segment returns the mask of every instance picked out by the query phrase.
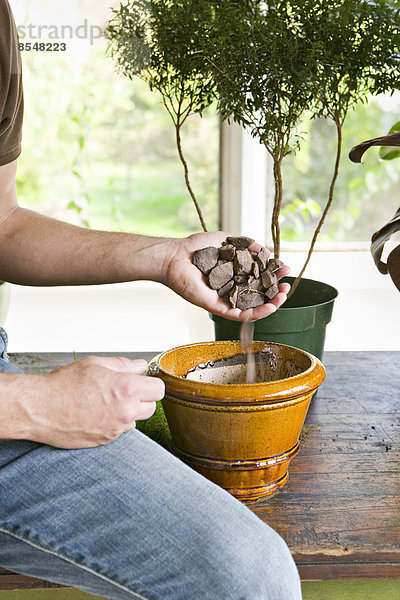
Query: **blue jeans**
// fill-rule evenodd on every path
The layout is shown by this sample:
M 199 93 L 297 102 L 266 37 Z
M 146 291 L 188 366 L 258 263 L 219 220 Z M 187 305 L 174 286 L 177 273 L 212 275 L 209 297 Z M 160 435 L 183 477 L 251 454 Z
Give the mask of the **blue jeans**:
M 132 430 L 106 446 L 81 450 L 63 450 L 29 441 L 0 441 L 0 565 L 10 570 L 81 589 L 93 594 L 120 600 L 301 600 L 301 588 L 297 569 L 284 540 L 246 507 L 223 490 L 201 476 L 137 430 Z M 11 366 L 4 354 L 6 337 L 0 336 L 0 369 L 9 371 Z

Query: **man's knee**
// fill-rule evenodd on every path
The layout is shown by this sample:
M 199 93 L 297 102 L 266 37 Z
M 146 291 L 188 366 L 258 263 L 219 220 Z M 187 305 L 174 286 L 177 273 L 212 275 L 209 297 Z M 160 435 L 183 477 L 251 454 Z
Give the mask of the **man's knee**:
M 220 590 L 214 597 L 220 600 L 301 600 L 301 585 L 297 569 L 290 552 L 284 540 L 274 530 L 260 522 L 249 527 L 247 535 L 235 535 L 233 522 L 227 529 L 226 536 L 223 542 L 214 540 L 215 551 L 210 557 L 210 561 L 213 565 L 211 576 L 214 580 L 215 590 Z M 208 540 L 206 551 L 210 552 L 212 540 Z

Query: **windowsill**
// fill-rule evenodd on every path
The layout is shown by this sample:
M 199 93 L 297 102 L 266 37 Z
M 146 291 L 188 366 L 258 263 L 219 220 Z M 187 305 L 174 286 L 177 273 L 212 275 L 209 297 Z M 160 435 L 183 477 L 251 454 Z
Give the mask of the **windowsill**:
M 145 281 L 122 284 L 73 288 L 36 288 L 13 286 L 9 316 L 6 325 L 10 340 L 9 351 L 14 352 L 88 351 L 92 352 L 109 351 L 155 351 L 193 342 L 214 339 L 213 325 L 206 311 L 190 304 L 162 285 Z M 388 276 L 381 275 L 377 270 L 369 253 L 352 252 L 348 253 L 314 253 L 305 277 L 324 281 L 339 289 L 331 323 L 327 326 L 326 350 L 399 350 L 400 330 L 400 295 Z M 286 253 L 281 256 L 292 268 L 294 274 L 304 257 L 299 253 Z
M 324 252 L 361 252 L 370 253 L 370 242 L 366 241 L 360 242 L 317 242 L 314 248 L 313 252 L 317 253 Z M 287 242 L 281 244 L 281 252 L 297 252 L 308 253 L 310 246 L 310 242 Z
M 310 262 L 305 272 L 304 277 L 325 282 L 339 289 L 358 289 L 362 290 L 371 289 L 396 290 L 389 276 L 382 275 L 376 267 L 369 250 L 350 249 L 346 251 L 340 250 L 331 251 L 326 249 L 313 252 Z M 299 246 L 295 249 L 288 250 L 286 245 L 285 250 L 281 252 L 281 259 L 291 267 L 292 275 L 296 276 L 300 271 L 305 261 L 307 254 L 306 250 L 301 251 Z
M 114 285 L 50 288 L 36 288 L 13 286 L 10 310 L 6 325 L 9 335 L 11 352 L 88 351 L 92 352 L 109 351 L 155 351 L 193 342 L 214 339 L 213 324 L 205 311 L 187 302 L 162 285 L 149 281 L 139 281 Z M 320 246 L 311 259 L 304 277 L 325 282 L 337 288 L 339 292 L 335 305 L 332 321 L 327 327 L 326 350 L 399 350 L 400 324 L 398 317 L 400 306 L 400 296 L 389 276 L 380 275 L 367 247 L 362 251 L 351 245 L 346 252 L 329 250 Z M 292 269 L 293 276 L 299 272 L 307 253 L 297 244 L 282 252 L 281 257 Z

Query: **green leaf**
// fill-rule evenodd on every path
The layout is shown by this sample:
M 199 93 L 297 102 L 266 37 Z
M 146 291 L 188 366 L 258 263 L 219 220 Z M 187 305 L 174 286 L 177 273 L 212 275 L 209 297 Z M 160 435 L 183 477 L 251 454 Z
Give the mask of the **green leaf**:
M 379 157 L 383 160 L 391 160 L 400 157 L 400 150 L 396 150 L 390 149 L 387 147 L 382 147 L 379 151 Z
M 388 135 L 371 139 L 364 142 L 356 146 L 350 151 L 349 156 L 350 160 L 357 163 L 361 162 L 361 159 L 363 155 L 369 148 L 373 146 L 396 147 L 400 147 L 400 132 L 399 132 Z
M 379 151 L 379 155 L 380 159 L 385 160 L 391 160 L 400 157 L 400 150 L 395 150 L 391 147 L 387 146 L 382 146 Z M 394 134 L 400 132 L 400 120 L 395 125 L 394 124 L 388 133 L 389 135 Z
M 67 204 L 67 209 L 71 210 L 75 210 L 79 215 L 81 213 L 83 209 L 77 204 L 74 201 L 70 201 L 68 205 Z

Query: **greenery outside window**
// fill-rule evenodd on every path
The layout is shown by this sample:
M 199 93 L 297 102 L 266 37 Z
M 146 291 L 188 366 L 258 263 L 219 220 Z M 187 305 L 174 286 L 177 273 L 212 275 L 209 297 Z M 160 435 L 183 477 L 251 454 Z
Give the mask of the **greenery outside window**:
M 143 82 L 137 79 L 133 82 L 117 74 L 112 59 L 106 55 L 107 43 L 103 36 L 92 41 L 75 37 L 65 40 L 68 49 L 62 53 L 23 51 L 26 109 L 23 153 L 19 161 L 18 188 L 21 203 L 55 216 L 92 227 L 166 235 L 186 235 L 201 228 L 184 184 L 182 169 L 176 151 L 173 128 L 158 95 L 151 93 Z M 219 154 L 219 123 L 213 107 L 202 118 L 192 117 L 185 129 L 183 142 L 191 167 L 191 175 L 210 229 L 221 226 L 233 232 L 242 232 L 270 244 L 269 226 L 272 200 L 270 166 L 264 149 L 238 132 L 236 126 L 225 127 L 222 137 L 221 172 L 221 207 L 218 202 Z M 377 153 L 369 153 L 362 167 L 356 167 L 347 158 L 347 152 L 356 141 L 373 137 L 389 128 L 398 118 L 400 107 L 399 95 L 386 98 L 378 97 L 350 114 L 344 128 L 343 153 L 334 204 L 320 236 L 320 242 L 335 244 L 343 242 L 368 242 L 375 225 L 389 219 L 397 205 L 396 194 L 400 173 L 395 163 L 379 164 Z M 324 120 L 303 121 L 299 130 L 301 150 L 287 159 L 284 167 L 285 203 L 282 213 L 282 238 L 284 244 L 309 240 L 326 196 L 326 183 L 331 175 L 335 131 Z M 68 25 L 77 27 L 85 22 L 103 27 L 111 14 L 109 7 L 93 0 L 71 0 L 67 7 L 59 3 L 48 4 L 45 0 L 12 0 L 18 25 Z
M 187 195 L 182 170 L 177 156 L 173 132 L 169 118 L 157 95 L 151 93 L 143 82 L 137 79 L 133 82 L 116 73 L 114 62 L 107 54 L 107 42 L 103 34 L 92 41 L 84 36 L 85 26 L 104 30 L 111 13 L 109 5 L 92 0 L 71 0 L 68 5 L 40 0 L 14 0 L 13 7 L 23 47 L 38 42 L 52 42 L 46 33 L 61 32 L 67 49 L 62 52 L 23 51 L 25 99 L 25 116 L 23 152 L 19 160 L 18 191 L 21 204 L 84 226 L 157 235 L 183 236 L 199 230 L 197 216 Z M 218 201 L 219 123 L 214 111 L 208 110 L 203 117 L 191 117 L 183 142 L 188 160 L 192 166 L 194 183 L 199 193 L 210 228 L 218 228 Z

